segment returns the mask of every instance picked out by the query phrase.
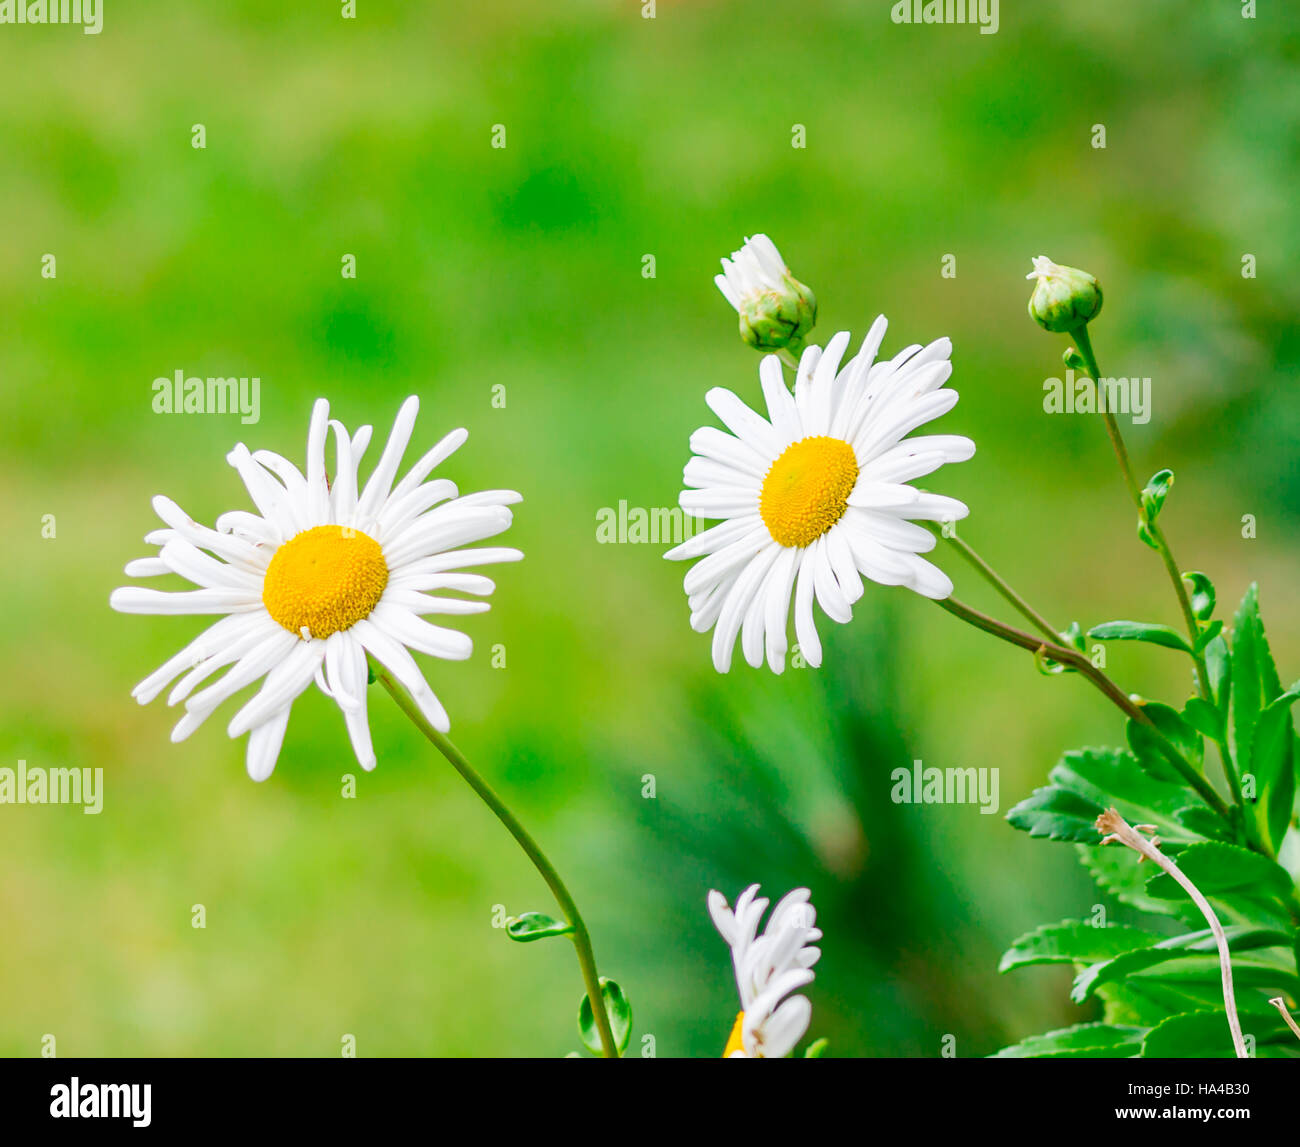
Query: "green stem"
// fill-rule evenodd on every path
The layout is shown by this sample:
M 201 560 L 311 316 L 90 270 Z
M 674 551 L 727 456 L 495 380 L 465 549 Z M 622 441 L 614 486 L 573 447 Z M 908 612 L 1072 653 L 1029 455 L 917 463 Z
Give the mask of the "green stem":
M 1141 708 L 1082 653 L 1055 642 L 1045 641 L 1034 635 L 1001 622 L 950 597 L 936 600 L 936 604 L 955 616 L 981 630 L 1019 647 L 1074 668 L 1089 680 L 1130 719 L 1148 726 L 1154 734 L 1154 740 L 1161 753 L 1214 812 L 1230 823 L 1229 809 L 1208 781 L 1190 765 L 1159 730 Z
M 1126 486 L 1141 519 L 1145 522 L 1174 589 L 1193 648 L 1192 656 L 1198 690 L 1203 699 L 1213 704 L 1204 653 L 1194 651 L 1201 631 L 1192 608 L 1188 590 L 1168 542 L 1158 521 L 1148 521 L 1143 507 L 1141 494 L 1117 420 L 1112 411 L 1104 410 L 1102 416 Z M 1077 347 L 1099 391 L 1100 407 L 1100 373 L 1086 324 L 1073 332 Z M 1222 767 L 1236 804 L 1243 805 L 1239 779 L 1225 737 L 1215 741 L 1220 754 Z
M 1056 642 L 1060 640 L 1060 635 L 1041 614 L 1036 611 L 968 544 L 955 534 L 945 534 L 942 528 L 932 523 L 921 523 L 939 538 L 949 543 L 988 580 L 1004 599 L 1043 634 L 1049 641 Z
M 588 930 L 571 895 L 546 855 L 492 787 L 477 773 L 465 757 L 448 738 L 429 723 L 406 691 L 380 666 L 371 662 L 373 677 L 382 684 L 405 714 L 457 771 L 509 831 L 547 884 L 572 928 L 572 936 L 605 1058 L 618 1058 L 618 1052 L 606 1010 Z
M 1193 647 L 1200 635 L 1200 629 L 1193 610 L 1186 584 L 1158 521 L 1147 521 L 1147 528 L 1161 558 L 1174 589 Z M 1126 486 L 1142 520 L 1146 521 L 1141 494 L 1118 423 L 1113 412 L 1107 409 L 1101 413 Z M 1099 387 L 1100 373 L 1086 324 L 1073 332 L 1080 353 L 1092 376 L 1095 385 Z M 1212 702 L 1203 654 L 1193 653 L 1199 689 L 1203 699 Z

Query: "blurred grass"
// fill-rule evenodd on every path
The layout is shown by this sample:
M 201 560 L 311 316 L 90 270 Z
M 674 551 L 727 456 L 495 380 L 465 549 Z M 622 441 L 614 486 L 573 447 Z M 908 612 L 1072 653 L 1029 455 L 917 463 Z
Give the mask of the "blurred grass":
M 1214 576 L 1226 606 L 1256 577 L 1284 677 L 1300 662 L 1295 580 L 1297 389 L 1299 32 L 1294 14 L 1173 3 L 1003 6 L 1001 31 L 891 25 L 886 4 L 826 3 L 799 12 L 762 4 L 661 2 L 652 21 L 634 3 L 407 5 L 370 0 L 347 22 L 329 4 L 277 10 L 246 1 L 203 12 L 146 1 L 107 8 L 101 37 L 57 27 L 4 29 L 0 57 L 11 95 L 0 110 L 0 316 L 0 523 L 9 558 L 0 749 L 2 763 L 105 768 L 105 813 L 2 806 L 0 1054 L 33 1055 L 50 1032 L 64 1055 L 335 1055 L 348 1032 L 363 1055 L 561 1055 L 576 1046 L 577 970 L 562 943 L 515 947 L 490 927 L 494 907 L 550 909 L 544 889 L 497 825 L 380 695 L 371 702 L 380 767 L 343 801 L 341 776 L 356 771 L 336 708 L 317 694 L 298 702 L 275 777 L 255 787 L 220 716 L 179 748 L 167 740 L 174 714 L 133 704 L 129 688 L 201 626 L 196 620 L 120 618 L 105 602 L 153 521 L 148 496 L 165 491 L 201 521 L 246 501 L 223 455 L 237 439 L 300 457 L 311 399 L 325 393 L 343 420 L 386 428 L 404 394 L 421 394 L 420 442 L 465 424 L 472 436 L 448 472 L 466 489 L 512 485 L 526 494 L 511 535 L 529 558 L 501 572 L 492 613 L 469 621 L 474 661 L 427 665 L 460 743 L 548 846 L 589 919 L 603 971 L 622 981 L 659 1055 L 716 1055 L 737 1008 L 726 953 L 703 911 L 707 889 L 812 887 L 825 933 L 812 1028 L 840 1055 L 936 1055 L 949 1032 L 964 1056 L 1079 1017 L 1054 970 L 998 978 L 996 955 L 1022 929 L 1090 911 L 1097 896 L 1066 850 L 1028 840 L 972 807 L 891 805 L 889 770 L 911 763 L 1000 767 L 1003 809 L 1037 785 L 1063 748 L 1118 740 L 1119 723 L 1077 680 L 1042 680 L 1029 664 L 899 590 L 870 590 L 850 627 L 823 626 L 823 670 L 715 675 L 660 546 L 598 546 L 597 509 L 672 505 L 705 389 L 720 383 L 757 402 L 757 357 L 742 347 L 710 276 L 746 234 L 765 229 L 822 302 L 819 336 L 891 316 L 886 352 L 949 333 L 962 402 L 942 427 L 977 438 L 977 458 L 933 480 L 973 508 L 962 533 L 1060 625 L 1125 616 L 1177 620 L 1157 563 L 1139 544 L 1099 424 L 1042 415 L 1042 386 L 1065 347 L 1026 319 L 1028 257 L 1041 253 L 1094 270 L 1108 297 L 1093 338 L 1108 373 L 1153 377 L 1154 418 L 1128 433 L 1138 468 L 1178 472 L 1166 524 L 1181 561 Z M 175 372 L 261 377 L 262 422 L 152 414 L 152 379 Z M 1179 698 L 1183 669 L 1167 651 L 1112 649 L 1111 668 L 1128 689 Z M 991 607 L 989 595 L 948 559 L 961 596 Z M 44 253 L 58 255 L 58 279 L 39 277 Z M 342 254 L 357 255 L 358 279 L 339 277 Z M 1259 279 L 1239 277 L 1245 252 L 1257 255 Z M 207 126 L 207 150 L 190 148 L 192 124 Z

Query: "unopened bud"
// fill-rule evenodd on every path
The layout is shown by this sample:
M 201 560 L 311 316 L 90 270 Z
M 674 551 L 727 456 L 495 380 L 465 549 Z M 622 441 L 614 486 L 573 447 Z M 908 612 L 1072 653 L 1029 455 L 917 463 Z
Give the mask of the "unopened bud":
M 1034 270 L 1026 277 L 1037 281 L 1028 306 L 1029 314 L 1045 329 L 1055 332 L 1071 332 L 1083 326 L 1098 314 L 1102 305 L 1102 291 L 1096 278 L 1082 270 L 1056 264 L 1044 255 L 1033 259 Z

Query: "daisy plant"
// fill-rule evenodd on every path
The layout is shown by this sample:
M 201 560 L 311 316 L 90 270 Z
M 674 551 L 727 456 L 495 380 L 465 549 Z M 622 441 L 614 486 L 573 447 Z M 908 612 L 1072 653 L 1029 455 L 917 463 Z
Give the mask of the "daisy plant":
M 880 358 L 886 323 L 879 317 L 846 364 L 850 335 L 840 332 L 822 348 L 807 342 L 816 313 L 806 309 L 798 333 L 802 356 L 742 334 L 749 345 L 771 351 L 758 368 L 764 414 L 727 389 L 711 389 L 704 399 L 724 427 L 706 426 L 692 433 L 680 504 L 687 514 L 719 522 L 666 553 L 669 560 L 699 560 L 684 576 L 692 629 L 712 634 L 713 666 L 728 673 L 737 639 L 748 664 L 783 672 L 791 628 L 807 665 L 823 662 L 814 606 L 835 622 L 848 623 L 867 583 L 908 587 L 965 623 L 1026 652 L 1046 678 L 1083 677 L 1123 715 L 1124 747 L 1067 751 L 1041 788 L 1011 809 L 1007 821 L 1034 837 L 1073 843 L 1100 888 L 1123 905 L 1157 917 L 1154 927 L 1108 925 L 1100 918 L 1050 924 L 1018 940 L 1002 959 L 1001 970 L 1044 962 L 1074 965 L 1074 1002 L 1101 1001 L 1101 1019 L 1029 1039 L 999 1054 L 1010 1056 L 1300 1055 L 1286 1020 L 1300 995 L 1297 794 L 1298 745 L 1291 712 L 1300 684 L 1285 688 L 1269 649 L 1253 584 L 1229 626 L 1219 617 L 1213 580 L 1176 562 L 1161 517 L 1174 480 L 1167 468 L 1140 484 L 1106 394 L 1088 330 L 1103 306 L 1097 278 L 1040 255 L 1033 260 L 1030 314 L 1042 328 L 1072 338 L 1064 359 L 1097 393 L 1096 405 L 1137 517 L 1137 538 L 1157 554 L 1172 587 L 1181 625 L 1126 620 L 1056 628 L 956 532 L 967 506 L 911 483 L 974 454 L 974 443 L 954 434 L 912 433 L 953 409 L 951 343 L 944 337 Z M 717 283 L 729 303 L 794 314 L 808 289 L 792 280 L 770 239 L 758 235 L 728 261 Z M 1187 659 L 1191 695 L 1175 706 L 1129 692 L 1105 672 L 1104 642 L 1145 642 Z M 994 589 L 1022 623 L 1013 624 L 957 600 L 950 576 L 924 558 L 941 543 Z M 733 946 L 753 935 L 753 888 L 730 910 L 710 899 L 719 928 Z M 752 1054 L 759 1016 L 739 1022 L 734 1047 Z M 801 1006 L 771 1014 L 783 1047 Z M 743 1003 L 754 1006 L 737 962 Z
M 277 763 L 294 701 L 314 683 L 339 706 L 357 761 L 365 771 L 376 767 L 367 708 L 367 686 L 377 681 L 502 822 L 541 875 L 562 908 L 564 924 L 532 912 L 507 930 L 514 940 L 568 934 L 575 946 L 587 993 L 580 1008 L 580 1023 L 592 1049 L 616 1057 L 627 1042 L 616 1040 L 607 1003 L 624 1001 L 616 985 L 598 975 L 589 934 L 576 904 L 548 857 L 496 792 L 449 739 L 450 718 L 412 654 L 456 662 L 470 657 L 473 644 L 467 634 L 423 619 L 485 612 L 495 583 L 473 569 L 523 559 L 518 548 L 477 545 L 507 531 L 519 493 L 494 489 L 462 495 L 454 483 L 433 473 L 468 439 L 464 428 L 448 433 L 398 479 L 420 405 L 414 395 L 404 402 L 377 462 L 363 485 L 358 473 L 373 432 L 367 425 L 353 433 L 330 417 L 327 400 L 316 401 L 308 430 L 305 472 L 279 454 L 237 445 L 226 458 L 242 479 L 256 511 L 231 510 L 204 527 L 164 495 L 152 501 L 162 525 L 144 538 L 158 553 L 127 563 L 128 577 L 178 574 L 197 588 L 176 592 L 133 586 L 115 589 L 109 603 L 121 613 L 219 615 L 219 619 L 136 686 L 132 695 L 144 705 L 170 687 L 166 703 L 184 708 L 171 739 L 182 742 L 239 690 L 261 681 L 260 689 L 236 711 L 226 728 L 232 739 L 247 735 L 246 768 L 253 781 L 267 781 Z M 335 444 L 333 479 L 326 477 L 326 445 L 331 433 Z

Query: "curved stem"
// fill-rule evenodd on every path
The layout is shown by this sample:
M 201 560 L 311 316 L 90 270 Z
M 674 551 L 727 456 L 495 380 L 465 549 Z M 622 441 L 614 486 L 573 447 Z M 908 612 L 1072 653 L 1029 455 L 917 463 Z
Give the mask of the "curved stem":
M 1145 838 L 1138 829 L 1145 829 L 1154 833 L 1153 826 L 1130 826 L 1113 807 L 1097 818 L 1097 829 L 1104 834 L 1103 845 L 1118 841 L 1152 861 L 1172 877 L 1189 895 L 1208 923 L 1217 947 L 1225 1011 L 1235 1054 L 1239 1058 L 1248 1058 L 1235 1002 L 1230 953 L 1225 933 L 1213 908 L 1192 881 L 1183 873 L 1174 860 L 1164 855 L 1158 848 L 1159 838 Z
M 942 528 L 932 523 L 921 523 L 939 538 L 949 543 L 973 566 L 985 577 L 1004 599 L 1043 634 L 1049 641 L 1056 642 L 1060 640 L 1060 634 L 1022 597 L 967 543 L 955 534 L 945 534 Z
M 380 666 L 372 662 L 372 671 L 376 680 L 382 684 L 405 714 L 457 771 L 509 831 L 547 884 L 572 928 L 572 937 L 605 1057 L 618 1058 L 618 1052 L 606 1011 L 589 934 L 574 900 L 546 855 L 492 787 L 478 773 L 450 740 L 430 724 L 404 689 Z
M 1148 532 L 1155 545 L 1175 592 L 1187 631 L 1191 640 L 1193 660 L 1198 691 L 1203 700 L 1213 704 L 1214 700 L 1209 686 L 1207 665 L 1203 652 L 1195 651 L 1201 630 L 1193 611 L 1187 587 L 1168 542 L 1158 521 L 1148 521 L 1143 507 L 1141 494 L 1117 420 L 1110 410 L 1102 410 L 1102 417 L 1127 488 L 1141 519 L 1146 522 Z M 1219 752 L 1222 767 L 1234 801 L 1238 806 L 1244 803 L 1234 762 L 1225 738 L 1218 738 L 1215 742 Z M 1098 389 L 1100 407 L 1100 373 L 1086 324 L 1073 332 L 1077 347 Z
M 1158 521 L 1147 521 L 1147 528 L 1173 586 L 1193 647 L 1200 635 L 1200 628 L 1194 614 L 1186 584 Z M 1107 409 L 1101 413 L 1126 486 L 1142 520 L 1146 521 L 1141 494 L 1118 423 L 1113 413 Z M 1080 353 L 1091 374 L 1095 385 L 1100 389 L 1100 374 L 1086 324 L 1073 332 Z M 1198 688 L 1203 699 L 1214 702 L 1209 690 L 1208 676 L 1203 654 L 1193 651 L 1192 656 L 1195 665 Z M 1099 394 L 1098 406 L 1102 405 Z
M 1183 778 L 1221 818 L 1230 821 L 1228 807 L 1207 780 L 1196 771 L 1158 729 L 1142 709 L 1083 654 L 1058 643 L 1045 641 L 1034 635 L 1001 622 L 950 597 L 934 601 L 941 608 L 981 630 L 1019 647 L 1074 668 L 1090 681 L 1129 718 L 1149 727 L 1162 754 Z

